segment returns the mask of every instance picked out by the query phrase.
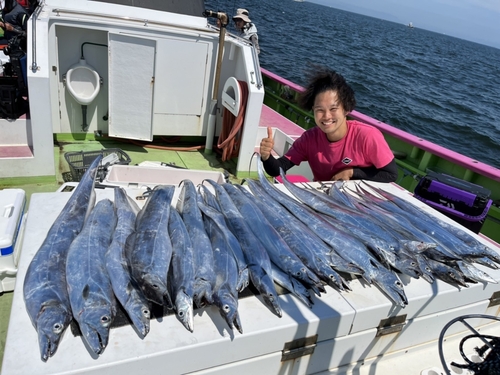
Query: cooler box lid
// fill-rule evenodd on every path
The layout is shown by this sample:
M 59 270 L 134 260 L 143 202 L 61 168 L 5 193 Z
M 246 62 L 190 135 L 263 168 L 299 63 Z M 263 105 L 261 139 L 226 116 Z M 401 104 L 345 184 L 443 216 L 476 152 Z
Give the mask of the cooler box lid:
M 24 190 L 20 189 L 5 189 L 0 191 L 0 255 L 3 256 L 12 254 L 14 250 L 14 246 L 16 241 L 22 216 L 24 212 L 26 200 Z

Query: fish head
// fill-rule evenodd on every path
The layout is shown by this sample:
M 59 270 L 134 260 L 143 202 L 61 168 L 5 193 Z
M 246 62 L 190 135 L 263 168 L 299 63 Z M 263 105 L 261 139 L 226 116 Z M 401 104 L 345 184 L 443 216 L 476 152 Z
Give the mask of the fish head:
M 65 330 L 69 325 L 72 319 L 72 315 L 70 311 L 63 306 L 57 303 L 55 304 L 49 304 L 43 306 L 36 320 L 36 329 L 37 329 L 39 345 L 42 361 L 47 362 L 48 358 L 53 356 L 57 350 L 58 345 Z
M 500 256 L 496 251 L 489 247 L 483 244 L 479 244 L 481 245 L 478 245 L 479 250 L 487 257 L 498 265 L 500 265 Z
M 423 279 L 430 283 L 433 283 L 435 278 L 434 277 L 432 270 L 429 265 L 424 255 L 416 254 L 416 259 L 418 263 L 420 271 L 421 271 Z
M 194 284 L 193 291 L 194 289 L 193 299 L 194 305 L 201 308 L 207 305 L 211 305 L 213 302 L 213 298 L 212 291 L 213 287 L 209 281 L 202 279 L 196 279 Z
M 261 294 L 262 297 L 264 302 L 269 309 L 276 315 L 281 318 L 282 314 L 281 307 L 278 300 L 277 294 L 273 293 L 264 293 L 266 294 Z
M 257 267 L 252 267 L 250 275 L 253 284 L 259 292 L 262 299 L 265 305 L 277 316 L 281 318 L 282 316 L 282 312 L 275 286 L 273 279 L 266 273 L 261 270 Z
M 464 273 L 461 270 L 450 267 L 447 271 L 447 276 L 449 277 L 444 277 L 443 280 L 453 285 L 457 285 L 466 288 L 470 287 L 469 286 L 466 281 Z
M 218 307 L 221 315 L 231 329 L 234 327 L 236 327 L 240 333 L 242 332 L 241 325 L 239 321 L 238 308 L 238 300 L 228 291 L 219 290 L 218 292 L 214 294 L 214 302 Z
M 404 285 L 396 275 L 389 271 L 384 272 L 379 272 L 373 279 L 374 283 L 396 304 L 403 308 L 408 305 L 408 301 L 406 295 L 404 291 Z
M 108 343 L 109 337 L 109 330 L 115 315 L 110 306 L 102 305 L 103 306 L 96 305 L 98 306 L 86 307 L 79 316 L 78 322 L 80 330 L 85 341 L 92 351 L 97 355 L 102 354 Z
M 176 296 L 175 303 L 176 317 L 183 325 L 188 331 L 193 332 L 194 328 L 193 303 L 193 299 L 182 291 L 180 291 Z
M 410 258 L 411 257 L 406 257 L 404 258 L 397 258 L 396 261 L 396 268 L 402 272 L 403 273 L 411 277 L 415 278 L 419 278 L 423 274 L 416 259 Z
M 150 326 L 151 312 L 149 306 L 140 300 L 136 300 L 136 301 L 129 303 L 127 307 L 128 315 L 134 326 L 142 337 L 143 338 L 148 334 L 150 330 Z
M 166 279 L 165 281 L 157 275 L 150 273 L 145 273 L 141 279 L 138 283 L 145 296 L 148 300 L 153 302 L 161 306 L 165 304 L 165 296 L 168 295 L 168 292 L 166 284 Z
M 312 272 L 306 267 L 302 265 L 298 266 L 300 267 L 295 267 L 293 274 L 295 278 L 302 281 L 306 286 L 311 287 L 315 287 L 322 291 L 322 292 L 326 292 L 326 291 L 323 286 L 320 279 Z
M 465 280 L 465 276 L 462 271 L 457 268 L 451 266 L 451 263 L 447 264 L 439 261 L 428 259 L 428 263 L 434 275 L 441 280 L 447 283 L 456 287 L 463 287 L 467 289 L 468 285 Z

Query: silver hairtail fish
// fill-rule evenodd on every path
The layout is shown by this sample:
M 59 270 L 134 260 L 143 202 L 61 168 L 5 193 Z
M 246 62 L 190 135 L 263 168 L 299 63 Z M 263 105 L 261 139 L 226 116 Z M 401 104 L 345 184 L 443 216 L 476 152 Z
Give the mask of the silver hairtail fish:
M 202 212 L 205 224 L 205 228 L 207 228 L 206 220 L 210 220 L 214 226 L 216 225 L 224 237 L 225 241 L 233 256 L 236 262 L 238 270 L 238 279 L 237 288 L 238 292 L 242 292 L 248 286 L 250 281 L 249 276 L 249 272 L 247 263 L 245 259 L 243 251 L 238 240 L 230 230 L 227 225 L 223 214 L 219 210 L 218 203 L 214 200 L 216 199 L 211 192 L 205 192 L 204 198 L 207 198 L 207 205 L 199 193 L 198 196 L 198 206 Z M 204 185 L 200 185 L 206 189 L 207 189 Z
M 457 266 L 467 279 L 469 279 L 474 282 L 491 283 L 497 284 L 498 282 L 492 277 L 485 272 L 476 267 L 472 264 L 465 261 L 458 261 L 455 262 Z
M 287 290 L 294 295 L 300 300 L 307 306 L 311 308 L 314 303 L 308 290 L 301 282 L 288 274 L 284 272 L 278 267 L 272 263 L 272 273 L 274 282 Z
M 385 200 L 378 199 L 378 202 L 388 209 L 398 212 L 409 220 L 417 227 L 426 233 L 435 237 L 437 241 L 454 250 L 459 256 L 470 258 L 470 257 L 477 258 L 487 257 L 498 264 L 500 264 L 500 254 L 477 240 L 473 235 L 459 225 L 454 225 L 444 221 L 419 207 L 395 195 L 373 186 L 369 184 L 365 184 L 385 198 Z M 373 194 L 366 189 L 362 189 L 366 192 L 373 197 Z
M 215 278 L 213 268 L 213 254 L 210 240 L 205 230 L 201 212 L 197 204 L 198 196 L 196 189 L 192 181 L 184 179 L 176 207 L 182 218 L 190 237 L 192 243 L 195 248 L 194 257 L 195 276 L 194 289 L 194 304 L 198 307 L 202 307 L 207 304 L 209 305 L 213 303 L 212 295 L 215 282 Z
M 175 190 L 175 186 L 163 185 L 158 185 L 153 190 L 148 200 L 137 216 L 135 230 L 127 239 L 126 248 L 126 255 L 132 276 L 148 300 L 162 306 L 173 309 L 173 302 L 167 286 L 167 277 L 172 255 L 172 246 L 168 230 L 168 224 L 172 200 Z
M 194 327 L 193 306 L 195 265 L 194 264 L 194 249 L 190 238 L 184 223 L 180 215 L 173 206 L 170 210 L 170 215 L 168 227 L 173 250 L 172 255 L 171 265 L 169 273 L 169 286 L 171 291 L 171 295 L 174 300 L 174 305 L 176 316 L 186 329 L 193 333 Z
M 327 255 L 330 251 L 325 244 L 306 227 L 282 206 L 273 200 L 263 192 L 259 190 L 255 181 L 248 179 L 246 181 L 251 188 L 253 193 L 252 198 L 256 204 L 268 219 L 271 224 L 285 241 L 293 252 L 303 261 L 305 265 L 319 277 L 323 281 L 331 286 L 340 290 L 350 289 L 347 283 L 332 267 L 331 262 Z M 245 194 L 250 197 L 251 193 L 240 185 L 240 190 Z
M 232 201 L 225 189 L 213 180 L 205 180 L 214 188 L 218 202 L 231 231 L 238 239 L 245 256 L 247 263 L 251 282 L 259 292 L 265 305 L 278 317 L 282 317 L 282 312 L 277 293 L 272 276 L 272 272 L 271 261 L 267 252 L 263 245 L 257 239 L 247 224 L 245 219 L 238 210 Z
M 114 188 L 114 203 L 117 215 L 117 223 L 113 235 L 112 241 L 105 255 L 106 264 L 106 268 L 110 278 L 115 295 L 127 313 L 139 335 L 143 338 L 147 335 L 150 329 L 150 320 L 151 314 L 148 302 L 139 287 L 137 286 L 130 273 L 126 256 L 126 240 L 130 234 L 134 231 L 136 216 L 139 211 L 139 207 L 127 194 L 123 188 Z
M 458 288 L 463 287 L 468 289 L 468 285 L 465 280 L 465 276 L 461 269 L 452 267 L 444 263 L 431 259 L 427 259 L 427 263 L 435 276 L 441 280 L 445 282 Z
M 269 222 L 264 215 L 251 199 L 235 186 L 228 183 L 221 184 L 231 198 L 243 217 L 254 218 L 248 221 L 248 225 L 255 235 L 262 243 L 266 249 L 272 262 L 282 270 L 292 276 L 304 283 L 308 287 L 315 290 L 318 295 L 325 290 L 318 276 L 311 271 L 290 248 L 276 230 Z
M 205 227 L 210 237 L 214 256 L 214 269 L 216 277 L 216 281 L 213 291 L 213 297 L 214 303 L 218 308 L 221 315 L 225 320 L 230 328 L 236 327 L 239 332 L 243 333 L 242 327 L 238 312 L 238 292 L 237 288 L 239 279 L 237 262 L 230 247 L 226 241 L 226 237 L 220 227 L 208 216 L 204 216 Z
M 297 218 L 314 231 L 322 239 L 336 250 L 339 255 L 348 260 L 354 263 L 364 271 L 362 278 L 368 282 L 376 284 L 394 304 L 404 307 L 409 304 L 401 282 L 396 276 L 373 257 L 363 243 L 345 231 L 335 227 L 308 206 L 302 205 L 292 199 L 286 194 L 280 191 L 266 180 L 263 174 L 261 164 L 259 159 L 258 167 L 259 177 L 262 187 L 272 196 L 287 208 Z
M 365 272 L 353 263 L 346 260 L 340 256 L 307 226 L 293 215 L 283 206 L 271 197 L 262 187 L 260 181 L 246 180 L 252 192 L 256 198 L 256 203 L 261 207 L 268 207 L 269 212 L 274 212 L 273 218 L 277 217 L 281 218 L 284 223 L 288 225 L 289 232 L 294 236 L 299 238 L 299 246 L 294 246 L 295 251 L 301 258 L 319 261 L 339 272 L 361 275 Z M 309 268 L 314 269 L 323 269 L 324 275 L 331 277 L 327 269 L 322 265 L 317 265 Z M 345 289 L 349 289 L 348 285 L 342 280 L 340 280 Z M 300 242 L 308 245 L 306 246 L 300 246 Z M 279 234 L 283 234 L 282 229 Z M 288 237 L 285 234 L 284 238 Z
M 42 362 L 46 361 L 55 354 L 62 336 L 72 319 L 71 310 L 66 281 L 66 255 L 72 242 L 81 231 L 90 210 L 94 207 L 95 201 L 94 181 L 102 156 L 98 156 L 87 170 L 61 212 L 49 230 L 47 236 L 28 267 L 23 286 L 23 293 L 27 311 L 33 325 L 37 331 Z
M 110 327 L 116 314 L 117 306 L 110 279 L 106 269 L 105 256 L 112 239 L 117 220 L 113 202 L 108 199 L 103 199 L 97 203 L 91 212 L 82 230 L 72 243 L 68 251 L 66 267 L 66 275 L 69 297 L 74 318 L 78 323 L 83 339 L 90 349 L 97 355 L 102 354 L 108 344 Z

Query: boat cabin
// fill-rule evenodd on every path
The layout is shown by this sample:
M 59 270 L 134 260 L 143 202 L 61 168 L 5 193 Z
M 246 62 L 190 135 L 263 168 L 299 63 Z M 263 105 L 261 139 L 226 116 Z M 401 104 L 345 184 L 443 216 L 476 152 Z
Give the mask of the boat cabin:
M 205 152 L 211 152 L 215 135 L 220 134 L 226 107 L 233 116 L 237 116 L 241 105 L 245 103 L 244 122 L 237 170 L 247 170 L 254 149 L 264 92 L 257 54 L 250 44 L 217 28 L 204 16 L 203 1 L 178 2 L 153 0 L 141 2 L 141 7 L 135 6 L 131 0 L 102 1 L 76 0 L 71 2 L 71 7 L 65 0 L 47 0 L 38 6 L 29 19 L 24 60 L 27 91 L 19 97 L 30 105 L 17 116 L 4 116 L 0 120 L 2 139 L 0 146 L 0 178 L 55 176 L 56 170 L 52 146 L 54 137 L 66 137 L 71 140 L 97 139 L 107 137 L 152 141 L 155 136 L 206 137 Z

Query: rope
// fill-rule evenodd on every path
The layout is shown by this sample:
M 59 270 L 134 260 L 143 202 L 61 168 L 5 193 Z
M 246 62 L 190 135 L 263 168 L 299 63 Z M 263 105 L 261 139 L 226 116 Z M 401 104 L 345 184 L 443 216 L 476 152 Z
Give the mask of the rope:
M 238 155 L 241 143 L 242 131 L 246 110 L 248 91 L 248 87 L 244 81 L 238 81 L 241 92 L 241 101 L 238 116 L 234 116 L 227 108 L 224 108 L 222 129 L 218 139 L 218 143 L 217 147 L 222 150 L 222 161 L 226 161 Z

